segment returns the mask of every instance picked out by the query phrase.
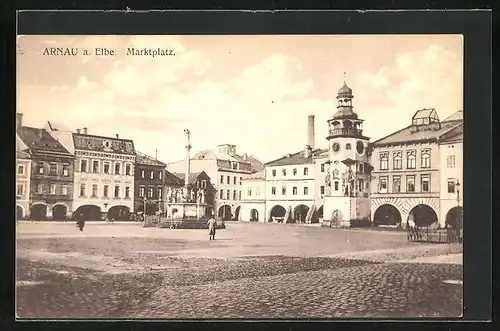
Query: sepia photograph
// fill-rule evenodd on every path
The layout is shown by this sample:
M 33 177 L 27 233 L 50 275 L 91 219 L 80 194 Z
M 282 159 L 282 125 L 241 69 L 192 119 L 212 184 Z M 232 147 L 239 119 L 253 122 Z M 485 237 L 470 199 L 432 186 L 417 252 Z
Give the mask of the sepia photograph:
M 464 36 L 456 34 L 181 35 L 24 35 L 17 35 L 16 96 L 16 318 L 23 319 L 249 319 L 366 318 L 455 318 L 463 316 L 463 220 Z

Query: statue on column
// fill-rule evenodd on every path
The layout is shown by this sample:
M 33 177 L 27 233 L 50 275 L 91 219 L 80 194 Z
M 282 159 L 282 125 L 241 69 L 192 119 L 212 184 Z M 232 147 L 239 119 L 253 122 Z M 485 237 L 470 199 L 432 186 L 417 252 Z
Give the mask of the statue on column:
M 197 193 L 197 203 L 202 203 L 202 194 L 203 190 L 201 189 L 199 189 Z
M 201 191 L 201 203 L 205 203 L 205 191 L 203 188 Z
M 195 190 L 193 189 L 191 189 L 190 194 L 190 201 L 188 202 L 195 202 Z

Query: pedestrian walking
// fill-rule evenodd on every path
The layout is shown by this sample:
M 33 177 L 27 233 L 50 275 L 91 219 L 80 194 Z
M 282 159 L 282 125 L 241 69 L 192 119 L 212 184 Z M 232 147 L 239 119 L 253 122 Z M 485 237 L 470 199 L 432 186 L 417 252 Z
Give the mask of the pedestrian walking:
M 77 221 L 77 225 L 81 232 L 82 230 L 83 232 L 84 224 L 85 226 L 85 222 L 84 218 L 79 218 Z
M 209 229 L 209 240 L 215 240 L 216 226 L 216 222 L 213 216 L 208 220 L 207 225 Z

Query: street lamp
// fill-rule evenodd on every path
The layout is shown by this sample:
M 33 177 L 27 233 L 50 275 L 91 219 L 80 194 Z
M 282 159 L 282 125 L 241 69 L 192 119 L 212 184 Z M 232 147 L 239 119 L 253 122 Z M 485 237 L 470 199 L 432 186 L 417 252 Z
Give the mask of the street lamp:
M 144 208 L 143 212 L 144 216 L 144 222 L 146 219 L 146 205 L 147 199 L 146 197 L 142 198 L 144 199 Z
M 459 231 L 462 231 L 463 224 L 462 223 L 462 213 L 460 209 L 460 183 L 458 179 L 457 180 L 456 184 L 457 200 L 457 210 L 458 216 L 457 214 L 458 221 Z M 460 241 L 461 236 L 460 234 L 459 239 Z

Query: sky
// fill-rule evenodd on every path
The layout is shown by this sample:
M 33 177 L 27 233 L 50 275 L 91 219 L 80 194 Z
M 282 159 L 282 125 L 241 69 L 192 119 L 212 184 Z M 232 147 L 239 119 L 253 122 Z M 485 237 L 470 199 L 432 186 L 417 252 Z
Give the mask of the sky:
M 463 39 L 461 35 L 365 35 L 169 36 L 18 36 L 17 75 L 17 112 L 23 113 L 23 122 L 25 126 L 43 127 L 48 120 L 60 123 L 71 130 L 87 127 L 89 134 L 120 137 L 134 140 L 136 150 L 154 156 L 156 149 L 159 160 L 173 162 L 184 158 L 185 128 L 191 131 L 192 154 L 227 143 L 236 145 L 237 153 L 253 154 L 264 163 L 301 150 L 307 145 L 307 116 L 315 114 L 315 148 L 327 148 L 327 121 L 336 111 L 336 95 L 345 80 L 354 93 L 353 110 L 365 121 L 363 134 L 374 141 L 411 124 L 411 118 L 418 109 L 436 108 L 441 120 L 463 108 Z M 176 56 L 127 56 L 127 47 L 172 49 Z M 42 53 L 48 47 L 78 47 L 78 56 L 47 56 Z M 115 51 L 115 56 L 82 55 L 83 48 L 93 52 L 99 46 Z

